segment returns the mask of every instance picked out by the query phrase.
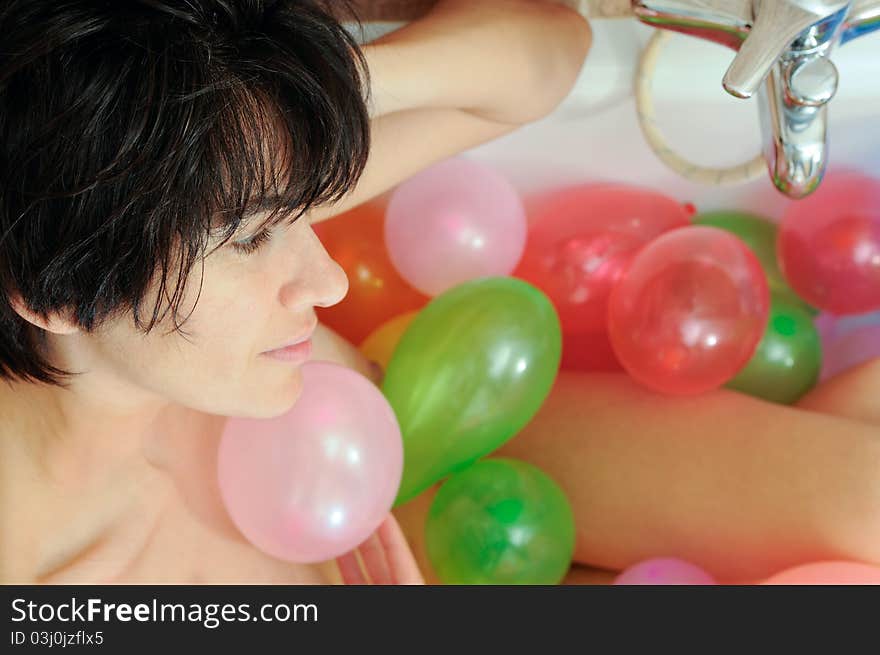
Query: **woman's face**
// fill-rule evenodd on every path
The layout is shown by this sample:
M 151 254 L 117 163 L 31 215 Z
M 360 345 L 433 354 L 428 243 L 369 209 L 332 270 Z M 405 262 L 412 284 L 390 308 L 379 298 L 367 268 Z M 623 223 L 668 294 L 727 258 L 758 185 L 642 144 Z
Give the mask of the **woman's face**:
M 172 311 L 146 335 L 135 327 L 131 317 L 114 319 L 91 334 L 80 332 L 64 337 L 62 364 L 76 371 L 85 370 L 112 382 L 147 391 L 176 403 L 212 414 L 266 418 L 282 414 L 292 406 L 301 392 L 301 363 L 280 361 L 263 354 L 301 336 L 316 326 L 315 306 L 327 307 L 339 303 L 348 291 L 348 280 L 342 268 L 328 256 L 305 215 L 289 225 L 283 221 L 270 228 L 270 237 L 251 253 L 242 252 L 234 246 L 252 240 L 266 214 L 258 214 L 222 247 L 210 243 L 203 264 L 197 263 L 191 271 L 177 317 L 186 335 L 173 330 Z M 146 319 L 151 316 L 157 295 L 155 290 L 145 299 Z M 175 289 L 174 276 L 170 274 L 166 289 Z M 167 302 L 160 305 L 160 316 L 167 307 Z

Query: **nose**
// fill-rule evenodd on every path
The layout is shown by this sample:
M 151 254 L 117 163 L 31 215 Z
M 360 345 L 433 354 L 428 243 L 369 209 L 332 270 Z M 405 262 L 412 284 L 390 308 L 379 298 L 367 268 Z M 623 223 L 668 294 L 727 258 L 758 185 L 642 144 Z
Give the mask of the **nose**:
M 347 294 L 349 287 L 348 278 L 344 270 L 336 261 L 332 259 L 312 229 L 308 227 L 307 246 L 294 255 L 298 260 L 294 268 L 294 272 L 282 287 L 280 294 L 282 304 L 288 308 L 300 310 L 305 306 L 329 307 L 338 304 Z

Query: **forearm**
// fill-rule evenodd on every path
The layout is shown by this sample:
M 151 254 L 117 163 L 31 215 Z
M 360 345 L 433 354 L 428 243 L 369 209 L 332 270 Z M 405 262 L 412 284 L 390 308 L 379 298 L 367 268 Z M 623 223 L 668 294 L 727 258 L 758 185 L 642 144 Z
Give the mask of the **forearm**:
M 354 6 L 359 18 L 364 21 L 400 21 L 411 20 L 422 17 L 430 8 L 436 4 L 438 0 L 354 0 Z M 617 6 L 613 3 L 609 4 L 608 0 L 559 0 L 560 3 L 578 10 L 585 15 L 602 15 L 602 10 L 609 6 L 612 11 L 609 16 L 618 16 L 626 13 L 629 8 L 629 0 L 616 0 Z
M 578 75 L 592 41 L 589 24 L 579 13 L 554 0 L 440 0 L 426 16 L 364 46 L 372 80 L 371 114 L 376 115 L 417 108 L 461 109 L 501 123 L 521 124 L 535 120 L 549 113 L 568 94 Z
M 875 426 L 764 402 L 726 390 L 691 398 L 666 397 L 643 390 L 624 375 L 561 373 L 554 389 L 534 420 L 518 435 L 495 453 L 531 461 L 558 481 L 572 501 L 577 527 L 576 561 L 618 570 L 647 557 L 673 554 L 702 565 L 724 580 L 755 580 L 799 562 L 836 558 L 880 562 L 880 445 Z

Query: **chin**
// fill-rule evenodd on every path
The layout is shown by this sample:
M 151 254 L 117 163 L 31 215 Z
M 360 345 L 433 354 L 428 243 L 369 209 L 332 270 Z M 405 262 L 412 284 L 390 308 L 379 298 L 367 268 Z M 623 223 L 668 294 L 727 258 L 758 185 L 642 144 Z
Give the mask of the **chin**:
M 284 414 L 291 410 L 302 394 L 303 388 L 303 379 L 301 369 L 297 367 L 289 372 L 283 381 L 273 388 L 265 384 L 257 388 L 258 396 L 250 406 L 252 418 L 275 418 Z

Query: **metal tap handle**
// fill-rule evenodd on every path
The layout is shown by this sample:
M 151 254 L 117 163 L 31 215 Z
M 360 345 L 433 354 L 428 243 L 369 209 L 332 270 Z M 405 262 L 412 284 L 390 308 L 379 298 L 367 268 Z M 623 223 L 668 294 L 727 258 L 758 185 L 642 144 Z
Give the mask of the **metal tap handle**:
M 854 0 L 846 18 L 846 23 L 844 31 L 841 37 L 841 44 L 874 31 L 880 29 L 880 0 Z
M 731 94 L 740 98 L 750 98 L 766 77 L 772 66 L 803 32 L 849 5 L 846 0 L 765 0 L 758 5 L 754 22 L 748 35 L 723 78 L 723 87 Z

